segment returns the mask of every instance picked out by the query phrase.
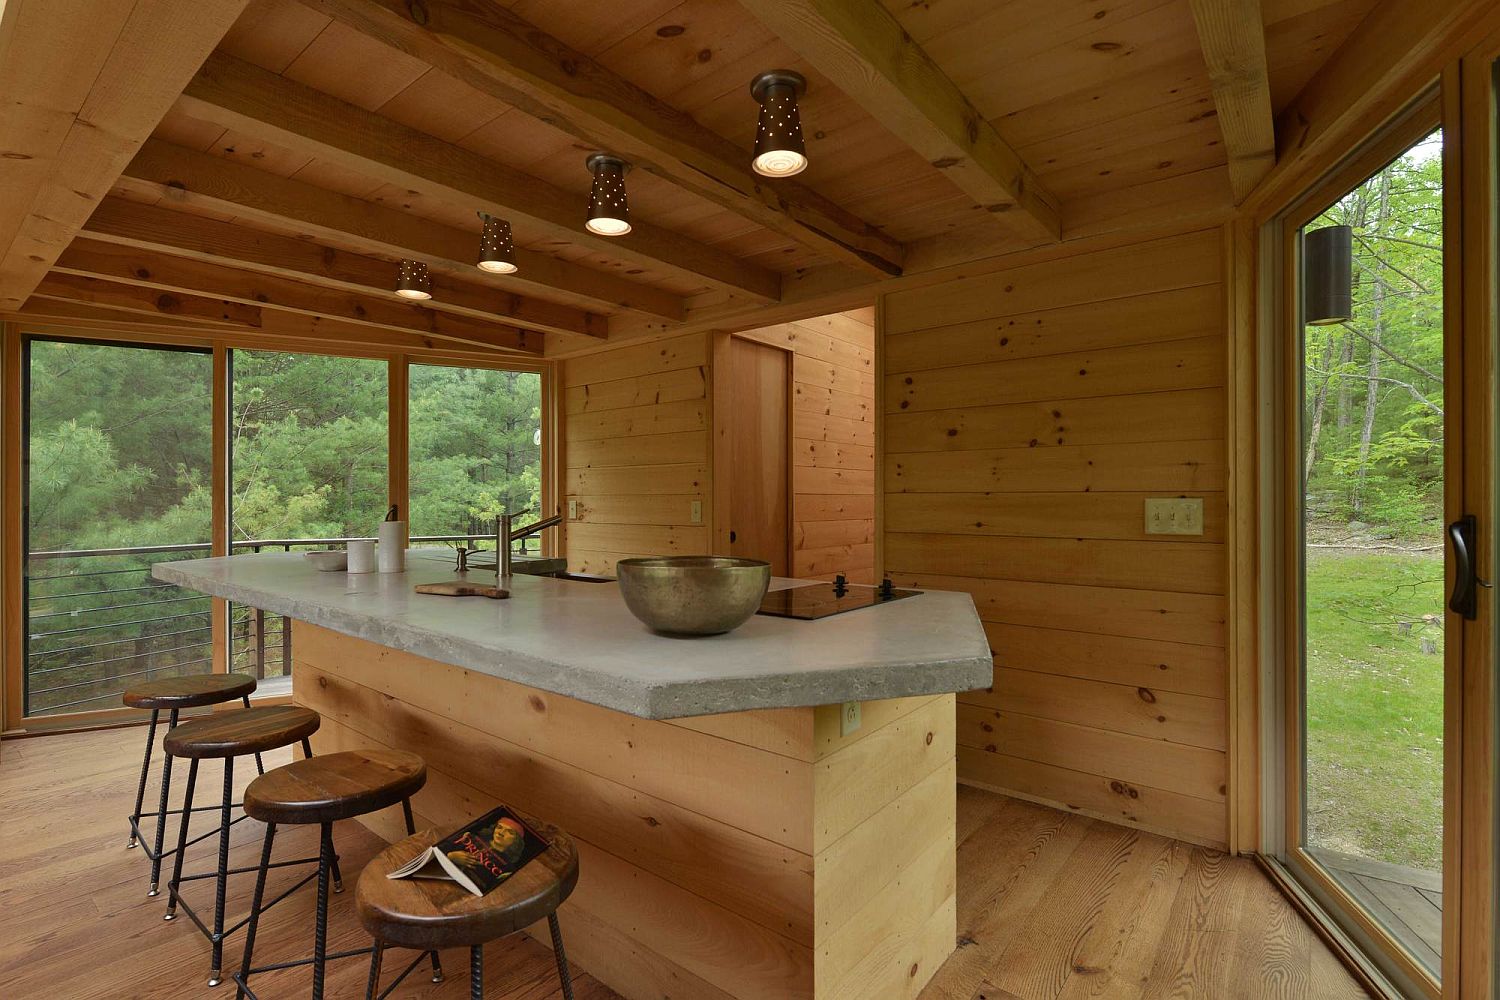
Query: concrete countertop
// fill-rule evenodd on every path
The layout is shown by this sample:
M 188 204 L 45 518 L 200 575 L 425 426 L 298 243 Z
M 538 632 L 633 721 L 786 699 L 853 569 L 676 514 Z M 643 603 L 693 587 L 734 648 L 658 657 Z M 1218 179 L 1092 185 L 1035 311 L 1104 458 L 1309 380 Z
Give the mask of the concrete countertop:
M 159 563 L 152 568 L 156 579 L 394 648 L 644 718 L 663 719 L 758 709 L 815 705 L 961 691 L 989 686 L 992 675 L 991 653 L 970 596 L 962 593 L 929 591 L 912 598 L 807 622 L 757 615 L 731 634 L 698 638 L 673 638 L 654 634 L 629 613 L 616 585 L 519 575 L 512 578 L 508 601 L 415 595 L 415 584 L 454 579 L 450 555 L 432 550 L 410 550 L 405 573 L 354 575 L 318 572 L 298 553 L 270 553 Z M 470 571 L 470 579 L 491 583 L 492 573 Z M 774 590 L 807 582 L 776 579 Z

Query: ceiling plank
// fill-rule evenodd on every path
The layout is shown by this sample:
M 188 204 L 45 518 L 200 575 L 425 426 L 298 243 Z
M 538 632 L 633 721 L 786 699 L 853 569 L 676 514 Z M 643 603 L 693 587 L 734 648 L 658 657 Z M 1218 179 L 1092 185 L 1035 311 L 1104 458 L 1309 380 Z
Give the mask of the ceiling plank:
M 398 300 L 392 295 L 361 295 L 239 269 L 79 238 L 59 257 L 53 273 L 101 279 L 182 295 L 214 297 L 248 306 L 294 312 L 483 347 L 540 354 L 543 336 L 496 323 L 440 312 Z
M 187 114 L 344 167 L 376 179 L 532 225 L 563 241 L 642 266 L 663 266 L 716 287 L 726 287 L 770 302 L 780 297 L 780 275 L 717 248 L 636 219 L 631 234 L 620 238 L 599 237 L 585 230 L 586 200 L 539 179 L 223 53 L 214 53 L 187 86 L 177 106 Z
M 1237 203 L 1244 199 L 1276 164 L 1275 125 L 1265 44 L 1265 32 L 1260 0 L 1190 0 L 1204 58 L 1208 67 L 1219 127 L 1224 139 L 1232 190 Z
M 681 320 L 686 309 L 681 297 L 613 275 L 517 248 L 516 261 L 520 270 L 514 275 L 494 276 L 480 273 L 474 265 L 479 236 L 390 208 L 257 169 L 242 163 L 151 138 L 127 166 L 118 186 L 127 190 L 159 195 L 171 203 L 192 205 L 308 235 L 319 240 L 365 253 L 425 260 L 432 270 L 466 277 L 500 289 L 517 289 L 596 307 L 628 309 L 671 321 Z
M 947 176 L 980 205 L 1025 236 L 1053 241 L 1061 239 L 1059 203 L 1025 162 L 883 6 L 873 0 L 739 0 L 749 10 L 841 90 Z
M 223 299 L 166 292 L 151 288 L 81 276 L 50 273 L 37 284 L 33 297 L 91 304 L 120 311 L 156 317 L 185 318 L 218 326 L 258 329 L 261 325 L 261 308 Z
M 94 0 L 10 0 L 0 4 L 0 135 L 3 151 L 0 165 L 0 309 L 18 308 L 27 297 L 197 69 L 246 6 L 246 0 L 119 0 L 104 5 Z
M 391 47 L 406 52 L 481 91 L 486 92 L 598 148 L 609 150 L 697 195 L 834 260 L 883 275 L 900 275 L 904 251 L 900 243 L 797 181 L 770 181 L 749 169 L 749 152 L 505 9 L 487 0 L 425 0 L 419 7 L 402 0 L 302 0 L 306 5 L 337 19 Z M 747 115 L 754 109 L 747 96 Z
M 224 265 L 374 297 L 390 295 L 395 278 L 395 263 L 168 208 L 112 197 L 104 199 L 85 225 L 82 234 L 97 240 L 148 251 L 157 251 L 211 264 Z M 442 272 L 432 275 L 433 297 L 424 308 L 504 324 L 602 338 L 607 336 L 607 317 L 562 305 L 451 278 Z

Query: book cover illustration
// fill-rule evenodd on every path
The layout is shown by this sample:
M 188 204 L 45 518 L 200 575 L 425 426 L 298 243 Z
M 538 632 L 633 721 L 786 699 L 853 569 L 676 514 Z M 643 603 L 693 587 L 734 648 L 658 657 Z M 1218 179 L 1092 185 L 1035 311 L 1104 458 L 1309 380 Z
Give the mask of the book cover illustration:
M 545 851 L 549 845 L 508 808 L 501 806 L 439 841 L 387 876 L 392 879 L 408 877 L 452 880 L 476 895 L 484 895 L 502 884 L 533 859 Z

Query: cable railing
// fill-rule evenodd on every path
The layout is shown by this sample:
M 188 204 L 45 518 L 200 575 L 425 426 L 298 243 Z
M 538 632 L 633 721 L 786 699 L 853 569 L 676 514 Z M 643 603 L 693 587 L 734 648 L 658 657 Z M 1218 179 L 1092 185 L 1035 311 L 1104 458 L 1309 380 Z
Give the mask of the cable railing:
M 151 577 L 153 563 L 208 555 L 210 543 L 178 543 L 146 546 L 40 551 L 29 553 L 23 594 L 27 611 L 25 705 L 27 715 L 47 715 L 114 707 L 131 680 L 208 672 L 212 663 L 212 599 Z M 263 679 L 291 676 L 293 659 L 288 619 L 256 608 L 231 604 L 228 615 L 229 668 Z M 231 552 L 285 551 L 346 545 L 352 537 L 245 539 L 231 542 Z M 474 532 L 411 537 L 412 545 L 461 542 L 473 549 L 494 541 L 494 534 Z M 30 569 L 47 570 L 31 576 Z

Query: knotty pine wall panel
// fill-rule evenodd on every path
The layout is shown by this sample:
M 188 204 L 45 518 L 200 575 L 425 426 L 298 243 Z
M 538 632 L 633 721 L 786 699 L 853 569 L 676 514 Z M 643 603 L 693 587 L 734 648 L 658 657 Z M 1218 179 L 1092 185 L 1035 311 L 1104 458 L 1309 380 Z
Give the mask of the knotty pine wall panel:
M 709 336 L 694 334 L 661 341 L 619 347 L 567 360 L 562 366 L 565 502 L 576 503 L 576 514 L 566 527 L 566 551 L 572 571 L 612 575 L 616 560 L 633 556 L 701 553 L 709 551 L 712 495 L 710 461 Z M 701 503 L 701 518 L 693 520 L 692 503 Z
M 882 305 L 882 559 L 896 584 L 965 590 L 973 594 L 996 658 L 993 687 L 959 696 L 959 779 L 1203 843 L 1225 843 L 1225 700 L 1226 335 L 1221 232 L 1208 230 L 1018 265 L 1005 271 L 885 296 Z M 1146 535 L 1143 504 L 1148 496 L 1202 496 L 1206 528 L 1202 536 Z
M 873 310 L 864 309 L 752 330 L 739 335 L 793 351 L 792 452 L 792 574 L 797 577 L 830 579 L 841 572 L 854 582 L 875 583 L 875 406 Z

